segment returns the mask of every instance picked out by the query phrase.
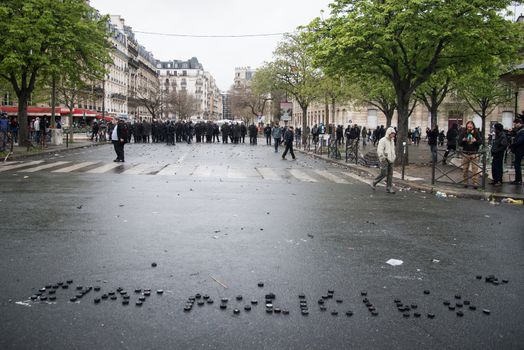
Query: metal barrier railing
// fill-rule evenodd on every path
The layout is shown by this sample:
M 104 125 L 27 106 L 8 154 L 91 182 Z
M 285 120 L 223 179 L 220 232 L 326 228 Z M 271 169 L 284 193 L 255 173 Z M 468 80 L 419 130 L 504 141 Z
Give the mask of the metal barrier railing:
M 486 188 L 487 158 L 487 149 L 476 153 L 465 153 L 459 150 L 455 151 L 437 150 L 437 158 L 432 160 L 432 185 L 438 182 L 456 185 L 468 185 L 470 179 L 474 187 Z M 442 164 L 438 161 L 440 157 L 444 161 Z M 480 184 L 477 178 L 480 176 Z
M 357 139 L 347 139 L 346 142 L 346 155 L 345 159 L 346 163 L 353 162 L 358 165 L 359 155 L 358 157 L 359 147 L 359 140 Z
M 339 159 L 341 159 L 341 154 L 339 150 L 338 143 L 338 142 L 335 137 L 331 136 L 328 139 L 328 158 Z

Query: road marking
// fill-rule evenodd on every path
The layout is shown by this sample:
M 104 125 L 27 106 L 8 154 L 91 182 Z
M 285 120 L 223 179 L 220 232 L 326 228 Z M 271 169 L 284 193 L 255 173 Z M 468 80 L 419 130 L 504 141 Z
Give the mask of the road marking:
M 27 167 L 43 163 L 43 161 L 31 161 L 31 162 L 14 165 L 8 165 L 0 167 L 0 172 L 2 172 L 20 168 Z
M 342 174 L 351 178 L 367 184 L 370 185 L 371 185 L 373 180 L 365 178 L 350 172 L 342 172 Z
M 81 163 L 67 167 L 52 171 L 52 172 L 57 173 L 66 173 L 70 172 L 96 164 L 98 162 L 83 162 Z
M 176 172 L 178 168 L 179 170 L 179 165 L 177 164 L 169 164 L 158 172 L 156 175 L 166 176 L 170 175 L 168 176 L 176 175 Z
M 199 165 L 201 166 L 197 166 L 197 167 L 193 172 L 193 176 L 200 177 L 210 177 L 212 172 L 212 171 L 211 167 Z
M 1 166 L 8 166 L 18 164 L 21 162 L 17 161 L 10 161 L 8 162 L 0 162 Z
M 315 174 L 316 173 L 321 176 L 328 179 L 329 180 L 339 184 L 349 184 L 349 182 L 325 170 L 315 170 Z
M 227 171 L 227 178 L 241 179 L 245 179 L 246 177 L 242 171 L 243 170 L 239 169 L 228 168 Z
M 263 179 L 268 180 L 280 181 L 282 180 L 281 178 L 273 169 L 269 168 L 257 168 L 255 169 L 259 172 Z
M 293 176 L 299 180 L 299 181 L 310 182 L 314 182 L 314 183 L 318 182 L 317 180 L 312 177 L 311 177 L 302 171 L 301 171 L 297 169 L 290 169 L 289 171 L 291 174 Z
M 188 154 L 188 152 L 187 152 L 181 156 L 177 161 L 177 164 L 179 164 L 183 162 L 184 161 Z
M 122 174 L 131 175 L 136 175 L 144 173 L 149 169 L 153 167 L 155 165 L 147 164 L 137 164 L 131 168 L 126 170 L 122 172 Z
M 107 172 L 117 167 L 121 166 L 121 164 L 117 162 L 113 163 L 106 164 L 88 171 L 85 173 L 98 174 L 99 174 Z
M 21 170 L 21 172 L 28 173 L 33 173 L 38 171 L 43 170 L 50 168 L 56 167 L 62 165 L 72 163 L 69 161 L 57 161 L 59 162 L 55 162 L 46 164 L 31 168 Z

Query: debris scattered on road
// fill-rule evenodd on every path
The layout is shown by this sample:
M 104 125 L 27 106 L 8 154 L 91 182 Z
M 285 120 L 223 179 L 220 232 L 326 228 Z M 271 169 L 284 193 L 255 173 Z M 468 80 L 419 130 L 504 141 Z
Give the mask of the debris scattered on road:
M 445 193 L 440 191 L 437 191 L 436 194 L 435 194 L 437 198 L 446 198 L 449 196 Z
M 501 201 L 501 203 L 504 203 L 518 205 L 523 205 L 524 203 L 524 201 L 522 200 L 516 200 L 512 198 L 503 198 Z
M 441 261 L 438 259 L 432 259 L 432 262 L 434 263 L 438 263 Z
M 399 266 L 403 264 L 403 261 L 402 260 L 394 259 L 389 259 L 386 263 L 392 266 Z
M 31 304 L 27 302 L 21 301 L 15 302 L 16 305 L 26 306 L 27 307 L 31 307 Z
M 210 278 L 212 279 L 223 287 L 223 288 L 228 289 L 228 286 L 218 280 L 212 276 L 210 274 Z

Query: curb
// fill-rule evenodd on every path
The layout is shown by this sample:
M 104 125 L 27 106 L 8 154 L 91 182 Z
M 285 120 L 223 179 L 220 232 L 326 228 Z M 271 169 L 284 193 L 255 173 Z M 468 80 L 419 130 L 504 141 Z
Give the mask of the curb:
M 493 192 L 483 192 L 479 191 L 473 192 L 469 192 L 459 191 L 454 188 L 436 186 L 431 184 L 414 182 L 405 180 L 396 179 L 395 182 L 404 186 L 417 190 L 424 191 L 431 194 L 438 192 L 442 192 L 455 197 L 490 201 L 494 200 L 497 201 L 501 201 L 502 199 L 511 198 L 519 200 L 524 200 L 524 194 L 516 194 Z M 345 167 L 355 173 L 369 177 L 374 177 L 377 175 L 372 172 L 355 165 L 346 163 L 342 161 L 332 159 L 325 156 L 312 153 L 297 149 L 297 151 L 314 158 L 321 159 L 330 163 Z
M 48 149 L 33 153 L 16 154 L 12 155 L 7 159 L 12 160 L 18 160 L 28 158 L 41 156 L 50 154 L 57 153 L 67 152 L 83 148 L 96 147 L 103 145 L 110 144 L 109 142 L 103 143 L 97 142 L 99 143 L 85 144 L 81 145 L 71 146 L 67 148 Z

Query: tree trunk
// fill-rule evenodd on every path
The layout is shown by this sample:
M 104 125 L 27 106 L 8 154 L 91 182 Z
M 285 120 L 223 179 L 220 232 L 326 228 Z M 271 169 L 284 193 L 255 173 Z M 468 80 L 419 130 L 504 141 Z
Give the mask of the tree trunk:
M 396 146 L 396 164 L 398 165 L 402 163 L 402 158 L 403 142 L 407 142 L 408 136 L 408 131 L 409 105 L 409 97 L 402 91 L 397 91 L 397 104 L 398 118 L 397 133 L 396 137 L 397 141 Z M 408 155 L 406 153 L 405 164 L 408 164 Z
M 329 102 L 327 97 L 326 96 L 325 103 L 325 107 L 324 105 L 325 111 L 324 110 L 325 116 L 325 120 L 326 130 L 330 131 L 328 130 L 332 129 L 330 128 L 329 117 Z
M 305 144 L 307 140 L 305 131 L 307 127 L 307 111 L 308 107 L 307 105 L 305 106 L 301 106 L 302 112 L 302 140 L 303 144 Z
M 392 125 L 392 121 L 394 114 L 394 109 L 393 111 L 386 113 L 385 112 L 386 122 L 386 128 L 390 127 Z
M 436 103 L 432 103 L 432 105 L 430 109 L 431 123 L 430 129 L 431 128 L 432 130 L 435 125 L 439 126 L 438 125 L 438 106 Z
M 333 97 L 331 101 L 332 109 L 332 119 L 331 117 L 334 127 L 334 129 L 333 133 L 335 133 L 336 127 L 335 119 L 336 107 L 336 99 L 334 98 Z
M 52 85 L 51 104 L 51 128 L 55 128 L 56 126 L 55 114 L 56 98 L 56 79 L 54 75 L 53 76 L 52 81 Z
M 17 96 L 18 100 L 18 111 L 19 133 L 19 144 L 21 145 L 24 141 L 28 139 L 29 134 L 27 110 L 28 98 L 25 91 L 21 91 Z
M 484 148 L 485 144 L 486 136 L 485 138 L 486 132 L 486 113 L 487 112 L 483 111 L 481 117 L 482 122 L 481 131 L 482 145 Z

